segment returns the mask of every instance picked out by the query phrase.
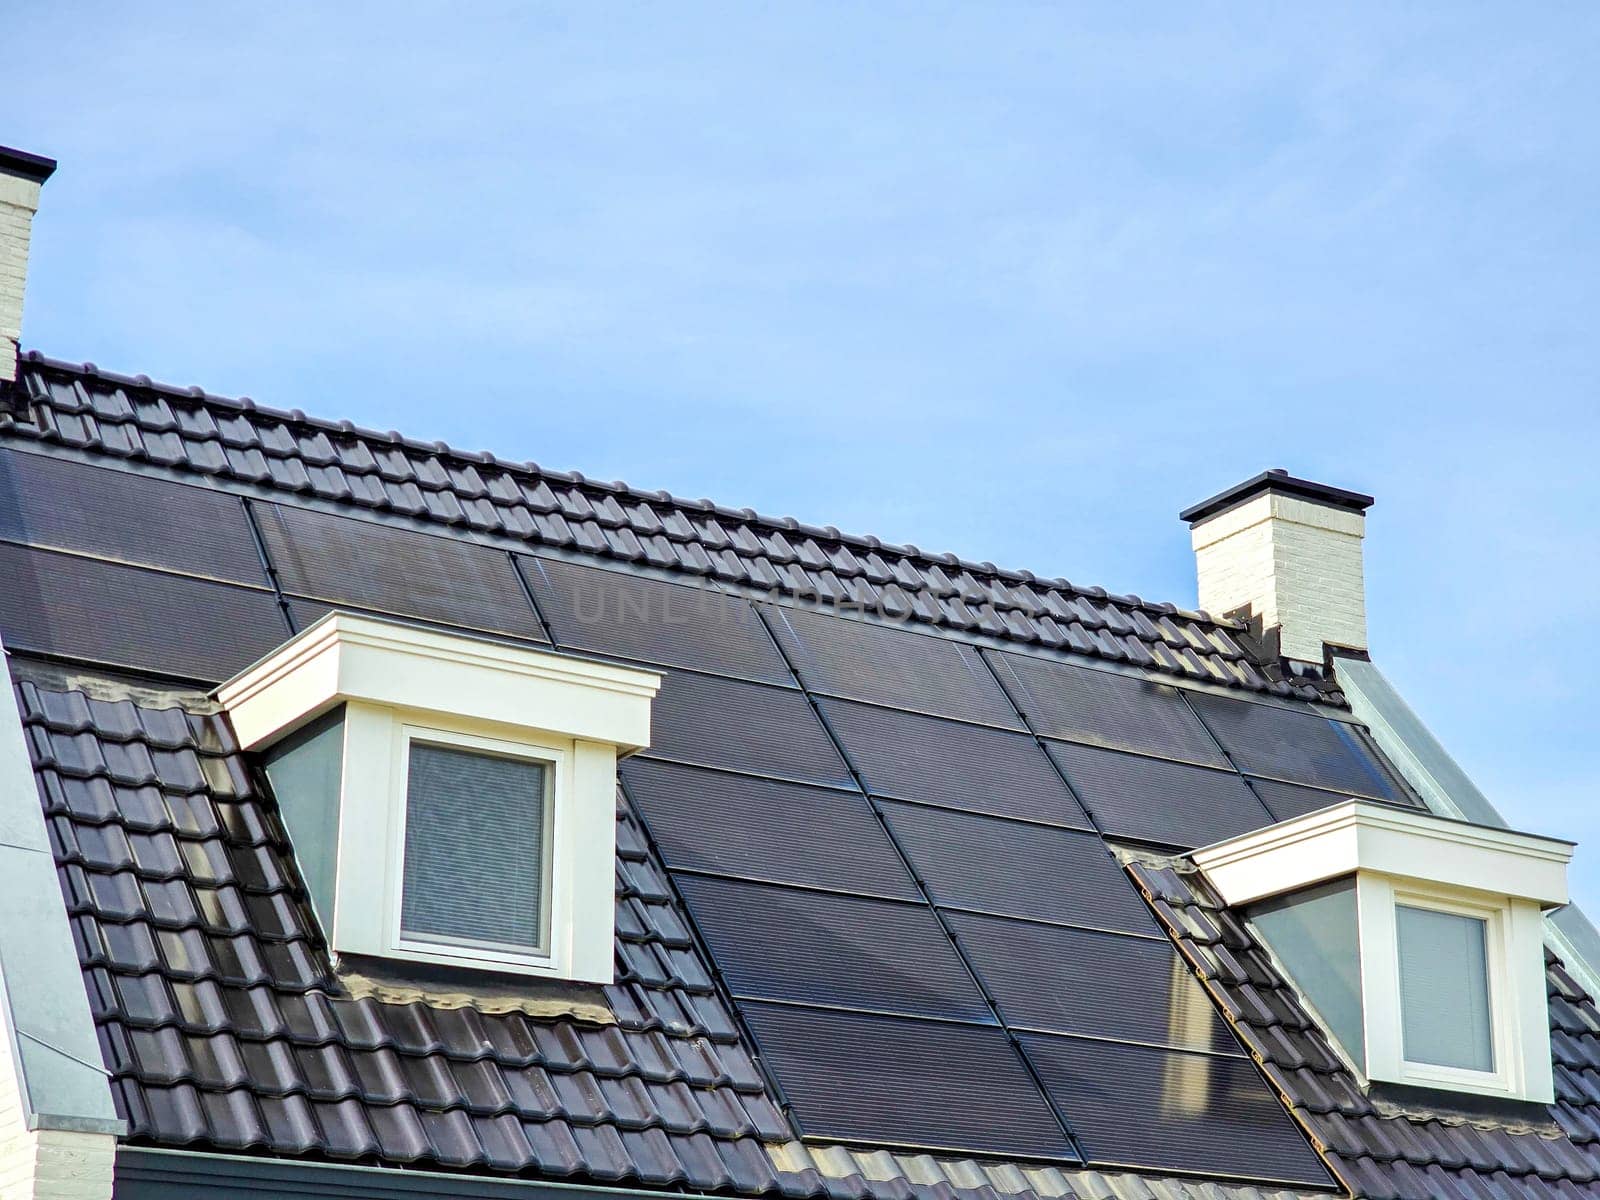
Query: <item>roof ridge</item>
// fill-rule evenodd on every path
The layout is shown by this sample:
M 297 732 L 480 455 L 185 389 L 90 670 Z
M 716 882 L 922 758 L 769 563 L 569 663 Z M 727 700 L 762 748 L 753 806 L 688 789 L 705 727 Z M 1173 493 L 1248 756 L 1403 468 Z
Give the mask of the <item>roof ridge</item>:
M 998 567 L 994 562 L 965 560 L 952 552 L 928 552 L 915 545 L 886 542 L 874 535 L 844 533 L 834 526 L 815 526 L 792 517 L 761 514 L 749 507 L 735 508 L 704 498 L 694 499 L 678 496 L 663 489 L 645 490 L 620 481 L 597 480 L 579 472 L 545 468 L 536 462 L 505 459 L 491 451 L 471 451 L 403 435 L 396 430 L 380 431 L 358 426 L 351 421 L 312 417 L 299 408 L 287 410 L 259 404 L 248 396 L 226 397 L 196 386 L 186 387 L 158 382 L 143 374 L 129 375 L 102 369 L 95 364 L 54 358 L 32 348 L 20 354 L 21 361 L 42 368 L 99 379 L 120 386 L 129 386 L 190 402 L 197 402 L 312 430 L 367 440 L 477 466 L 492 466 L 507 473 L 594 490 L 612 495 L 736 520 L 775 532 L 824 539 L 849 547 L 917 561 L 939 568 L 954 568 L 978 576 L 1085 597 L 1151 613 L 1207 623 L 1234 632 L 1246 630 L 1245 622 L 1197 609 L 1184 609 L 1169 601 L 1152 601 L 1132 593 L 1119 594 L 1097 585 L 1078 585 L 1063 577 L 1044 578 L 1030 571 Z

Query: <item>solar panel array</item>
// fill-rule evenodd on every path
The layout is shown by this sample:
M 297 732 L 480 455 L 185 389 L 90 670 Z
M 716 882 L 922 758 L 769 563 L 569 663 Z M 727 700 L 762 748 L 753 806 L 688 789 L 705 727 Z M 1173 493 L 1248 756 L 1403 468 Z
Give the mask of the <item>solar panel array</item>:
M 505 548 L 0 449 L 0 629 L 9 648 L 209 682 L 229 676 L 334 605 L 506 635 L 665 669 L 650 750 L 623 764 L 622 776 L 761 1054 L 806 1137 L 1324 1185 L 1328 1176 L 1157 926 L 1103 839 L 1125 839 L 1172 851 L 1191 848 L 1355 795 L 1409 802 L 1362 730 L 1307 709 L 1219 695 L 834 614 L 769 605 L 665 580 L 526 555 Z

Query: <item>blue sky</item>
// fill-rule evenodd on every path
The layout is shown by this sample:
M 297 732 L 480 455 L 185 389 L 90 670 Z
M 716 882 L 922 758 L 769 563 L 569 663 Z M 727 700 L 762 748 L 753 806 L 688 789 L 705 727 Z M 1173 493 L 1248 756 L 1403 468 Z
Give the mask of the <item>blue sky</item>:
M 1268 465 L 1376 494 L 1367 551 L 1373 655 L 1515 825 L 1580 837 L 1577 893 L 1600 907 L 1600 763 L 1592 683 L 1600 567 L 1600 353 L 1594 328 L 1600 308 L 1600 14 L 1592 6 L 1386 5 L 809 4 L 22 6 L 6 16 L 12 79 L 0 104 L 0 141 L 61 159 L 37 223 L 24 342 L 58 356 L 696 496 L 1193 604 L 1193 559 L 1176 510 Z

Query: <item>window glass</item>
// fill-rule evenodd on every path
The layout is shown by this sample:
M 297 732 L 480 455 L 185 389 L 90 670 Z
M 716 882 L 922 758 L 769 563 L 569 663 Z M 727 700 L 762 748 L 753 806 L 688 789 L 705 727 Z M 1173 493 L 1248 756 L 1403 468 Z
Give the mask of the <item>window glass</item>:
M 1397 904 L 1396 915 L 1400 974 L 1404 1056 L 1409 1062 L 1488 1072 L 1494 1069 L 1486 955 L 1486 923 L 1482 918 Z
M 1365 1066 L 1362 996 L 1355 881 L 1347 878 L 1257 905 L 1250 913 L 1251 920 L 1352 1059 Z
M 545 946 L 547 925 L 546 830 L 548 823 L 548 767 L 538 762 L 416 741 L 409 746 L 401 930 L 406 939 L 529 952 Z

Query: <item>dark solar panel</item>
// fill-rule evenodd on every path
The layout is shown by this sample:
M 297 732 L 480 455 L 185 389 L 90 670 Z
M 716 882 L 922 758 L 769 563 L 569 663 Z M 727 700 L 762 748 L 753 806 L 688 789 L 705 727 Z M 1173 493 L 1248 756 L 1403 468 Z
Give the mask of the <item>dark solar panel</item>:
M 1272 817 L 1237 774 L 1073 744 L 1051 742 L 1048 747 L 1084 804 L 1092 811 L 1107 836 L 1132 838 L 1185 847 L 1206 845 L 1271 823 Z
M 953 912 L 946 917 L 969 961 L 995 1000 L 1007 1026 L 1133 1040 L 1184 1048 L 1239 1053 L 1239 1048 L 1190 970 L 1183 964 L 1167 938 L 1158 940 Z
M 910 904 L 680 874 L 675 880 L 734 995 L 993 1023 L 993 1014 L 929 906 Z
M 1270 780 L 1252 779 L 1251 785 L 1277 820 L 1287 820 L 1316 810 L 1347 801 L 1350 797 L 1344 794 Z
M 1193 699 L 1194 706 L 1243 772 L 1314 785 L 1362 796 L 1392 799 L 1402 795 L 1360 729 L 1313 712 L 1198 693 Z
M 748 1003 L 742 1007 L 763 1056 L 780 1081 L 805 1136 L 877 1144 L 1077 1161 L 1051 1110 L 1003 1032 L 994 1028 Z
M 669 866 L 908 899 L 919 899 L 919 892 L 866 799 L 857 792 L 833 791 L 636 758 L 622 762 L 620 773 Z
M 1090 825 L 1037 744 L 1030 736 L 986 727 L 963 724 L 837 700 L 822 700 L 819 704 L 872 793 L 880 795 L 1085 828 Z
M 216 682 L 224 681 L 289 638 L 288 627 L 271 593 L 63 554 L 0 543 L 0 632 L 8 649 L 61 655 L 163 674 Z
M 947 639 L 852 618 L 770 605 L 765 609 L 798 674 L 811 691 L 868 701 L 904 709 L 1015 728 L 1021 727 L 1017 715 L 975 647 Z
M 1180 690 L 1157 682 L 1020 654 L 994 652 L 989 655 L 1037 732 L 1043 735 L 1223 767 L 1227 764 L 1206 730 L 1187 705 Z
M 898 841 L 937 904 L 944 906 L 1156 935 L 1160 931 L 1141 896 L 1095 834 L 887 800 L 879 803 Z
M 456 537 L 436 536 L 377 523 L 274 504 L 261 504 L 255 508 L 269 556 L 286 593 L 449 625 L 503 633 L 545 642 L 546 637 L 506 553 Z
M 0 448 L 0 538 L 80 551 L 100 556 L 260 586 L 269 585 L 239 498 L 211 490 Z
M 798 691 L 679 671 L 668 671 L 653 705 L 651 754 L 680 761 L 845 788 L 855 787 L 848 770 L 804 696 Z
M 1024 1034 L 1024 1050 L 1038 1070 L 1047 1090 L 1066 1114 L 1092 1163 L 1150 1169 L 1194 1171 L 1327 1187 L 1330 1178 L 1280 1103 L 1272 1096 L 1249 1059 L 1159 1049 L 1113 1042 Z
M 518 564 L 559 644 L 616 657 L 784 684 L 793 682 L 779 652 L 748 600 L 712 588 L 681 585 L 558 561 L 518 556 Z

